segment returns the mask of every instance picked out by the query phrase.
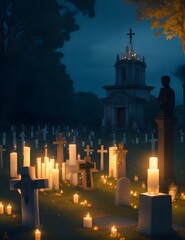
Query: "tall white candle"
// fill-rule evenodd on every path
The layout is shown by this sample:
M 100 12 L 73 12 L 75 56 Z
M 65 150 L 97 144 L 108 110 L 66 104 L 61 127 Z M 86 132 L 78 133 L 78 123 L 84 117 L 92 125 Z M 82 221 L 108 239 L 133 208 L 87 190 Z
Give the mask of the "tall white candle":
M 76 165 L 76 157 L 77 159 L 76 154 L 76 144 L 69 144 L 69 164 L 72 165 Z
M 7 215 L 11 215 L 12 209 L 11 205 L 9 203 L 6 208 Z
M 51 174 L 50 172 L 48 181 L 49 187 L 49 189 L 52 189 L 53 188 L 52 177 L 52 172 Z
M 79 196 L 76 192 L 73 196 L 73 203 L 78 203 L 79 199 Z
M 59 189 L 59 169 L 52 169 L 52 180 L 53 188 L 57 190 Z
M 30 147 L 28 147 L 24 146 L 24 154 L 23 167 L 29 167 L 30 165 Z
M 41 176 L 42 178 L 46 178 L 46 172 L 45 167 L 45 163 L 41 163 Z
M 11 153 L 10 154 L 10 177 L 12 178 L 16 178 L 17 176 L 17 152 L 13 152 Z
M 37 178 L 41 178 L 41 159 L 39 156 L 36 160 L 36 164 L 37 174 Z
M 114 226 L 112 226 L 111 229 L 111 237 L 117 237 L 117 228 Z
M 159 194 L 159 169 L 157 169 L 158 161 L 158 159 L 156 158 L 150 158 L 149 161 L 148 177 L 147 181 L 148 187 L 148 193 L 151 194 Z
M 118 149 L 117 148 L 116 146 L 112 147 L 109 147 L 109 176 L 112 177 L 117 178 L 117 154 L 114 152 Z
M 77 186 L 78 182 L 78 174 L 76 173 L 71 173 L 71 183 L 75 186 Z
M 158 167 L 158 158 L 156 157 L 150 157 L 149 160 L 149 169 L 157 169 Z
M 0 215 L 4 214 L 4 206 L 2 202 L 0 202 Z
M 86 228 L 92 228 L 92 218 L 88 212 L 87 214 L 83 219 L 83 227 Z
M 35 232 L 35 240 L 41 240 L 41 231 L 38 229 L 36 229 Z
M 62 164 L 62 180 L 65 181 L 66 179 L 66 163 L 64 161 Z
M 52 166 L 51 168 L 53 169 L 55 165 L 55 160 L 56 159 L 52 158 L 51 157 L 50 162 Z

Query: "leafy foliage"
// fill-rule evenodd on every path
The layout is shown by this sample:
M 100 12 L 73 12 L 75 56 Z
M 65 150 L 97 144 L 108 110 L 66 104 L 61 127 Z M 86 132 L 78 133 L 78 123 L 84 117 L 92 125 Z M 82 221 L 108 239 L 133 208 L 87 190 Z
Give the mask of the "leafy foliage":
M 4 118 L 4 121 L 22 123 L 49 121 L 61 121 L 66 123 L 72 121 L 72 112 L 71 110 L 74 106 L 74 97 L 73 82 L 70 77 L 66 72 L 65 66 L 61 63 L 63 55 L 61 49 L 64 45 L 66 41 L 70 40 L 70 36 L 72 32 L 79 30 L 79 26 L 76 23 L 75 17 L 79 11 L 92 17 L 94 13 L 93 9 L 95 0 L 86 1 L 82 0 L 78 1 L 70 0 L 66 1 L 62 0 L 59 1 L 55 0 L 0 0 L 0 83 L 1 93 L 0 97 L 1 111 L 1 119 Z
M 155 1 L 151 0 L 124 0 L 124 1 L 134 5 L 137 9 L 138 17 L 140 19 L 145 19 L 150 20 L 152 29 L 154 29 L 158 31 L 156 33 L 157 35 L 161 33 L 161 31 L 165 34 L 167 39 L 170 39 L 174 37 L 179 37 L 181 40 L 185 52 L 185 1 L 183 0 L 159 0 Z
M 75 95 L 76 116 L 76 121 L 79 126 L 90 126 L 96 128 L 100 126 L 101 126 L 101 121 L 103 117 L 103 106 L 101 102 L 96 95 L 90 92 L 77 92 Z

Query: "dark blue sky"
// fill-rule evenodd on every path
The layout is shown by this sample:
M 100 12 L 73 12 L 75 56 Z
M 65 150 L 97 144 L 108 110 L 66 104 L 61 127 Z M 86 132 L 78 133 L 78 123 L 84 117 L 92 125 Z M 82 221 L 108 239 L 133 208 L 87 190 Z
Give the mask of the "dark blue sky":
M 129 37 L 126 35 L 131 27 L 135 33 L 133 40 L 133 45 L 136 52 L 144 56 L 147 65 L 146 72 L 146 84 L 156 87 L 152 92 L 153 95 L 158 95 L 161 86 L 160 81 L 160 76 L 168 74 L 171 78 L 171 85 L 175 91 L 176 95 L 176 104 L 182 104 L 182 83 L 172 75 L 178 65 L 185 64 L 185 56 L 179 39 L 175 38 L 171 40 L 166 40 L 164 35 L 156 37 L 153 30 L 151 30 L 149 21 L 137 21 L 135 10 L 134 8 L 120 0 L 96 0 L 95 13 L 95 17 L 90 19 L 85 16 L 78 16 L 78 22 L 80 25 L 80 30 L 71 35 L 71 40 L 67 42 L 63 50 L 64 54 L 63 62 L 67 65 L 67 71 L 74 82 L 74 87 L 75 91 L 93 92 L 100 97 L 105 97 L 105 92 L 101 86 L 114 84 L 115 76 L 114 65 L 117 53 L 122 54 L 125 50 L 126 46 L 129 45 Z

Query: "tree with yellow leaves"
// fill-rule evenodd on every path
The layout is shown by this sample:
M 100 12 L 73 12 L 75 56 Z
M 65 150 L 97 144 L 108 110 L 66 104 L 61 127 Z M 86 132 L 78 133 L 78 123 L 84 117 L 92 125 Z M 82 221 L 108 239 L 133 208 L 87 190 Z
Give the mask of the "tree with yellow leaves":
M 162 32 L 166 35 L 166 39 L 171 39 L 174 37 L 179 37 L 181 41 L 183 48 L 185 54 L 185 0 L 122 0 L 124 1 L 131 4 L 137 8 L 137 10 L 138 18 L 141 20 L 145 19 L 150 20 L 151 26 L 152 29 L 157 30 L 156 33 L 158 35 Z

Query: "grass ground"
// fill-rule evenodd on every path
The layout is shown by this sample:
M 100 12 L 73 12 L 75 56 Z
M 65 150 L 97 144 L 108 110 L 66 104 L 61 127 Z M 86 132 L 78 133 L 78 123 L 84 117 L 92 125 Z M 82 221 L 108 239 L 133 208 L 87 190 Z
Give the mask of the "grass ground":
M 141 187 L 143 181 L 146 181 L 146 170 L 148 167 L 148 158 L 150 155 L 150 144 L 144 144 L 141 140 L 140 144 L 133 144 L 129 142 L 124 146 L 128 149 L 127 164 L 127 172 L 128 176 L 131 180 L 133 192 L 137 192 L 137 196 L 132 196 L 131 201 L 133 206 L 125 207 L 116 207 L 114 204 L 115 180 L 109 177 L 106 185 L 101 182 L 100 177 L 103 174 L 107 174 L 108 165 L 107 164 L 107 157 L 104 158 L 106 162 L 105 167 L 106 171 L 103 173 L 98 172 L 94 173 L 95 185 L 95 189 L 91 191 L 84 191 L 79 187 L 70 186 L 66 183 L 61 182 L 60 191 L 51 191 L 39 192 L 40 211 L 42 240 L 63 240 L 61 239 L 70 240 L 75 239 L 86 240 L 111 240 L 109 228 L 95 230 L 91 229 L 84 229 L 82 226 L 82 219 L 89 211 L 94 219 L 107 216 L 114 216 L 127 217 L 136 221 L 138 216 L 138 197 L 139 193 L 147 191 Z M 34 240 L 34 229 L 27 229 L 21 226 L 20 196 L 18 192 L 9 190 L 9 165 L 8 148 L 10 153 L 10 147 L 7 147 L 7 151 L 5 157 L 5 164 L 4 169 L 0 169 L 0 201 L 6 204 L 11 203 L 14 212 L 9 216 L 5 214 L 0 216 L 0 240 L 6 231 L 11 240 Z M 173 204 L 173 224 L 177 224 L 184 227 L 179 229 L 174 235 L 168 236 L 168 239 L 180 240 L 185 239 L 185 201 L 179 198 Z M 184 162 L 185 145 L 175 141 L 175 173 L 179 188 L 178 194 L 183 191 L 185 186 Z M 122 240 L 124 238 L 128 240 L 147 240 L 151 239 L 158 240 L 165 238 L 151 238 L 141 234 L 136 231 L 136 226 L 123 226 L 118 229 L 121 235 L 114 240 Z M 72 196 L 77 190 L 80 196 L 80 202 L 86 200 L 92 205 L 90 206 L 84 206 L 72 203 Z M 101 142 L 105 141 L 107 147 L 111 145 L 111 140 L 106 136 Z M 134 183 L 133 179 L 134 175 L 139 175 L 139 181 Z M 99 164 L 97 160 L 98 155 L 94 153 L 92 160 L 97 161 L 97 165 Z M 39 153 L 35 151 L 32 155 L 34 159 Z M 62 189 L 63 194 L 60 193 Z

